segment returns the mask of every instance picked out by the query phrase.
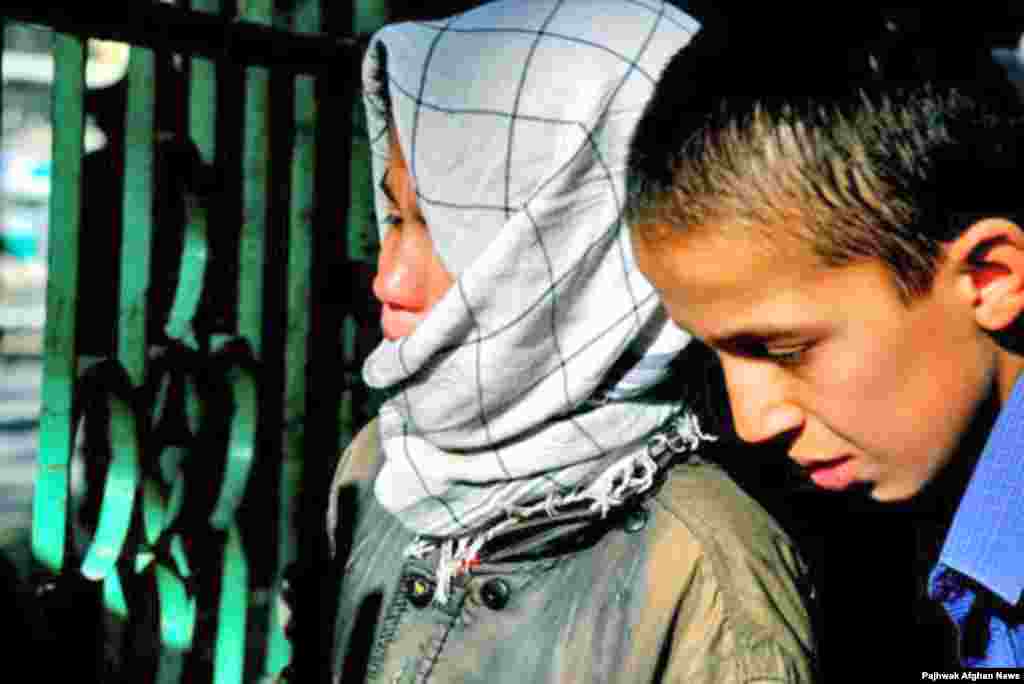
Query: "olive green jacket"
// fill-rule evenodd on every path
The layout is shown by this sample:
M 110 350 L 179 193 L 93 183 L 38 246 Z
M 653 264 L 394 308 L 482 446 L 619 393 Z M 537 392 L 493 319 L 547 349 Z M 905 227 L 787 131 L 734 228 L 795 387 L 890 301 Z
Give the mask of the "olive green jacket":
M 336 562 L 344 562 L 335 635 L 333 682 L 485 682 L 492 684 L 592 682 L 680 682 L 689 683 L 814 682 L 815 649 L 806 595 L 806 570 L 791 541 L 766 512 L 716 466 L 694 458 L 672 467 L 644 502 L 603 519 L 587 513 L 566 513 L 501 534 L 485 547 L 480 564 L 456 579 L 446 606 L 431 602 L 436 556 L 419 561 L 402 555 L 414 536 L 375 501 L 371 485 L 381 463 L 376 424 L 371 422 L 344 453 L 333 483 L 328 525 L 334 536 Z

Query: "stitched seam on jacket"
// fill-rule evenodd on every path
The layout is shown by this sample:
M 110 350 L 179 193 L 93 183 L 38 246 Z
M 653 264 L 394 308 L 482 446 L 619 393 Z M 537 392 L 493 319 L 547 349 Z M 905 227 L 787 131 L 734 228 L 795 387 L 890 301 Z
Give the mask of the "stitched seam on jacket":
M 725 564 L 725 555 L 714 533 L 702 534 L 702 530 L 713 531 L 713 527 L 705 517 L 692 509 L 687 509 L 693 521 L 685 519 L 663 500 L 665 494 L 662 488 L 653 498 L 657 505 L 692 534 L 699 543 L 702 556 L 708 560 L 707 568 L 703 570 L 714 582 L 719 589 L 723 598 L 724 621 L 735 633 L 742 649 L 728 657 L 742 655 L 752 644 L 762 641 L 774 643 L 780 651 L 795 659 L 803 659 L 805 655 L 792 652 L 780 643 L 769 630 L 759 627 L 751 628 L 747 620 L 738 618 L 745 615 L 742 604 L 738 599 L 738 590 L 725 580 L 720 573 L 721 566 Z M 788 538 L 777 533 L 772 536 L 773 545 L 781 540 L 790 546 Z M 701 530 L 697 529 L 693 522 L 699 523 Z
M 438 626 L 440 633 L 433 636 L 422 646 L 422 657 L 417 668 L 417 684 L 425 684 L 430 676 L 446 644 L 458 617 L 459 613 L 450 616 L 446 623 Z
M 379 633 L 374 642 L 367 666 L 367 681 L 372 682 L 379 678 L 383 670 L 388 647 L 395 637 L 401 620 L 409 605 L 408 598 L 404 589 L 407 577 L 405 573 L 399 575 L 398 584 L 382 622 Z

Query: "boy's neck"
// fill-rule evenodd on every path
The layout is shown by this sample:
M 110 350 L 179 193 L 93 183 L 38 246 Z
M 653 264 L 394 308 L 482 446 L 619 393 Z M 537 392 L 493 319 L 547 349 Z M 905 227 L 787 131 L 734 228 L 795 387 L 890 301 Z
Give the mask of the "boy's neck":
M 936 562 L 947 532 L 983 450 L 1003 404 L 1000 393 L 996 388 L 981 405 L 961 443 L 949 462 L 921 492 L 906 504 L 909 512 L 914 516 L 920 552 L 922 552 L 930 565 Z

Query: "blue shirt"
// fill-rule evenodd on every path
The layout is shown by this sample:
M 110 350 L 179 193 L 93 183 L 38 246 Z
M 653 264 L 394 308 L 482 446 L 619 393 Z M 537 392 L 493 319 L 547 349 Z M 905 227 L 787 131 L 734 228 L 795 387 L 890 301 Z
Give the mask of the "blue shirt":
M 1024 585 L 1024 379 L 1023 375 L 1016 383 L 1009 399 L 998 416 L 955 514 L 936 566 L 930 573 L 928 591 L 930 597 L 941 603 L 956 625 L 959 658 L 964 667 L 1024 667 L 1024 607 L 1021 602 Z

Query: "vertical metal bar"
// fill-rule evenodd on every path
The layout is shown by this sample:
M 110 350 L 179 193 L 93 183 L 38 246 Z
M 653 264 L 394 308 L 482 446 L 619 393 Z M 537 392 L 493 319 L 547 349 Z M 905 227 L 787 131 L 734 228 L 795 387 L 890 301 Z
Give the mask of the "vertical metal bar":
M 75 339 L 81 210 L 81 182 L 84 147 L 84 90 L 85 44 L 81 38 L 57 33 L 54 49 L 55 71 L 52 106 L 53 130 L 53 165 L 50 204 L 48 273 L 40 433 L 39 466 L 33 503 L 32 550 L 37 559 L 51 571 L 61 571 L 67 524 L 68 467 L 73 445 L 72 405 L 77 371 L 77 353 Z
M 349 211 L 347 226 L 349 237 L 349 257 L 358 261 L 372 262 L 375 258 L 378 239 L 374 212 L 370 158 L 370 142 L 368 136 L 361 133 L 365 130 L 365 112 L 361 98 L 356 97 L 353 103 L 353 116 L 354 130 L 350 168 L 351 173 Z M 386 24 L 389 13 L 389 3 L 384 0 L 358 0 L 354 3 L 353 30 L 356 35 L 372 33 Z
M 258 364 L 264 364 L 264 314 L 269 196 L 270 192 L 270 71 L 262 67 L 249 67 L 245 72 L 245 110 L 243 114 L 242 165 L 242 222 L 238 243 L 238 334 L 249 343 Z M 214 684 L 240 684 L 245 672 L 246 639 L 250 594 L 249 562 L 236 528 L 232 524 L 227 539 L 219 601 L 214 667 Z M 270 25 L 273 15 L 273 0 L 246 0 L 242 19 Z M 259 397 L 256 420 L 262 417 L 265 392 L 260 386 L 257 390 Z
M 126 116 L 121 275 L 121 288 L 119 310 L 118 357 L 135 387 L 141 386 L 144 379 L 147 354 L 146 324 L 147 312 L 147 294 L 150 284 L 150 269 L 154 224 L 153 208 L 155 113 L 155 57 L 152 50 L 135 46 L 131 50 L 128 75 L 128 95 Z
M 249 581 L 248 572 L 248 565 L 237 526 L 232 525 L 228 531 L 224 549 L 222 572 L 222 588 L 220 593 L 218 610 L 220 617 L 215 641 L 214 664 L 214 684 L 235 684 L 243 682 L 246 639 L 246 615 L 249 593 L 247 589 Z M 224 616 L 230 616 L 240 619 L 225 620 Z M 243 590 L 233 591 L 239 586 Z
M 361 98 L 355 96 L 352 103 L 352 125 L 347 229 L 346 254 L 352 268 L 361 270 L 364 277 L 373 270 L 379 248 L 373 196 L 369 133 L 366 129 L 365 112 Z M 361 381 L 357 369 L 365 350 L 373 345 L 379 333 L 377 322 L 360 321 L 361 315 L 351 310 L 343 320 L 341 332 L 342 353 L 347 367 L 353 371 L 346 375 L 347 385 L 339 415 L 341 444 L 347 444 L 373 411 L 377 399 Z M 387 22 L 391 14 L 390 2 L 386 0 L 357 0 L 353 5 L 352 31 L 357 35 L 371 34 Z
M 277 564 L 272 594 L 276 599 L 280 594 L 285 568 L 296 560 L 296 500 L 303 469 L 304 441 L 308 418 L 306 377 L 310 329 L 310 274 L 312 266 L 312 253 L 316 151 L 317 108 L 314 76 L 296 76 L 294 99 L 294 134 L 291 158 L 291 194 L 289 218 L 285 353 L 283 459 L 281 465 L 279 491 Z M 272 611 L 269 618 L 266 674 L 274 678 L 292 659 L 292 649 L 277 618 L 276 611 Z M 306 0 L 297 8 L 292 29 L 300 34 L 320 32 L 322 23 L 320 0 Z
M 371 33 L 382 27 L 388 20 L 391 13 L 390 0 L 356 0 L 353 4 L 353 30 L 355 34 L 366 34 Z
M 246 72 L 246 109 L 244 117 L 243 164 L 243 223 L 239 243 L 238 331 L 248 341 L 257 359 L 263 360 L 263 339 L 262 330 L 265 275 L 264 262 L 267 226 L 270 165 L 270 140 L 269 121 L 270 99 L 270 74 L 268 69 L 261 67 L 249 67 Z M 271 23 L 273 0 L 249 0 L 246 4 L 245 19 L 261 23 Z
M 217 84 L 216 65 L 212 60 L 193 56 L 191 64 L 191 74 L 189 104 L 189 120 L 190 136 L 195 142 L 204 161 L 210 163 L 216 159 Z M 220 15 L 222 0 L 192 0 L 191 5 L 193 9 Z

